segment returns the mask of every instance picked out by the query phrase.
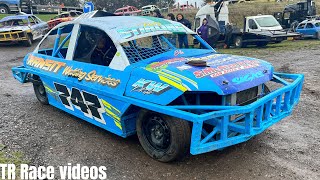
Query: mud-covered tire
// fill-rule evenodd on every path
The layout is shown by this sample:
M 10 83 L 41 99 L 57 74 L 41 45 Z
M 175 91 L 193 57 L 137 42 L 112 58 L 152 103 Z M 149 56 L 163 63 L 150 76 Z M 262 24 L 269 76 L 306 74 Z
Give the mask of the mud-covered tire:
M 316 39 L 320 40 L 320 32 L 317 32 L 315 35 Z
M 137 134 L 141 145 L 148 155 L 153 158 L 159 161 L 164 162 L 168 162 L 176 160 L 180 160 L 189 154 L 191 137 L 191 130 L 188 122 L 180 119 L 150 111 L 143 109 L 139 112 L 138 118 L 136 124 Z
M 28 34 L 26 36 L 27 40 L 23 42 L 23 45 L 27 47 L 31 47 L 32 45 L 32 36 Z
M 245 45 L 247 44 L 243 43 L 243 40 L 241 36 L 236 36 L 234 40 L 234 44 L 236 48 L 242 48 L 247 46 Z
M 10 12 L 9 8 L 7 6 L 1 5 L 0 6 L 0 14 L 9 14 Z
M 45 88 L 41 80 L 38 76 L 34 76 L 33 79 L 34 79 L 33 84 L 34 91 L 36 96 L 40 103 L 45 104 L 43 105 L 48 105 L 49 103 L 46 91 L 45 92 Z

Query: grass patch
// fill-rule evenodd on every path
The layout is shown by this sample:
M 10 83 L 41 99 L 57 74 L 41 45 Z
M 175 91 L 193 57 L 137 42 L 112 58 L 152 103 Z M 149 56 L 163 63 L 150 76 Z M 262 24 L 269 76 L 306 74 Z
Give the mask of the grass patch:
M 29 162 L 27 160 L 26 161 L 22 152 L 14 151 L 15 152 L 8 151 L 6 150 L 6 146 L 2 144 L 0 144 L 0 164 L 15 164 L 16 168 L 16 175 L 18 176 L 17 179 L 19 179 L 20 170 L 19 169 L 21 164 L 28 164 Z
M 43 21 L 48 21 L 55 17 L 57 14 L 35 14 L 35 16 L 36 16 L 42 20 Z M 15 14 L 0 14 L 0 19 L 1 19 L 7 16 L 11 16 Z
M 239 48 L 241 49 L 236 48 L 226 49 L 217 49 L 218 52 L 226 54 L 242 55 L 243 56 L 257 57 L 274 53 L 281 52 L 308 49 L 319 49 L 320 47 L 320 41 L 318 40 L 313 40 L 309 39 L 311 40 L 306 40 L 286 41 L 281 42 L 283 43 L 274 44 L 270 44 L 267 46 L 262 48 L 258 48 L 255 46 L 244 48 Z

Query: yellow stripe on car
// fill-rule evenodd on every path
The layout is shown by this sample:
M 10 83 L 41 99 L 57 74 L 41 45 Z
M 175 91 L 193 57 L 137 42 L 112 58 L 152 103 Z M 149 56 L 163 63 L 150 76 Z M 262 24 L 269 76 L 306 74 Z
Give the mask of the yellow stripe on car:
M 106 101 L 105 100 L 101 100 L 105 108 L 106 114 L 114 120 L 115 125 L 121 129 L 122 130 L 121 122 L 120 121 L 120 117 L 118 115 L 122 114 L 121 113 L 119 110 Z M 115 113 L 112 111 L 116 111 Z

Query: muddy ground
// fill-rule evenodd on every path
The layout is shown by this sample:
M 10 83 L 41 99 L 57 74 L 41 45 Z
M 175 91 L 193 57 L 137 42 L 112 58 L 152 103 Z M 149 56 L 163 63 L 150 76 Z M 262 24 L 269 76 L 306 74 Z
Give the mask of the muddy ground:
M 320 179 L 320 100 L 320 60 L 320 46 L 283 52 L 272 52 L 268 55 L 254 55 L 272 62 L 277 70 L 294 73 L 304 73 L 306 78 L 300 103 L 295 109 L 292 115 L 247 142 L 218 151 L 190 157 L 183 161 L 167 164 L 154 161 L 145 154 L 136 136 L 124 139 L 94 126 L 53 107 L 41 105 L 36 98 L 31 84 L 20 84 L 11 76 L 11 68 L 22 64 L 22 59 L 27 53 L 32 51 L 34 47 L 27 48 L 16 45 L 0 46 L 0 144 L 4 144 L 7 152 L 16 151 L 22 152 L 31 165 L 60 166 L 69 163 L 78 163 L 89 166 L 107 166 L 108 179 L 245 179 Z

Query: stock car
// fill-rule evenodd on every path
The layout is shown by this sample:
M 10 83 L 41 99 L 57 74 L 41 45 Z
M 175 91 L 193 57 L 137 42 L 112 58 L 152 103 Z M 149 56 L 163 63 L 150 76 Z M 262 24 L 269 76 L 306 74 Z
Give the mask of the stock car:
M 268 62 L 253 58 L 218 53 L 195 33 L 180 23 L 154 17 L 142 16 L 125 17 L 121 16 L 91 17 L 86 13 L 75 20 L 59 24 L 48 33 L 34 50 L 25 57 L 22 66 L 12 68 L 14 78 L 23 83 L 32 82 L 37 99 L 43 104 L 49 104 L 113 133 L 125 137 L 137 134 L 143 148 L 149 156 L 162 162 L 167 162 L 181 159 L 190 153 L 194 155 L 220 149 L 246 141 L 286 117 L 290 115 L 299 100 L 304 78 L 303 74 L 286 74 L 274 72 L 273 66 Z M 197 39 L 203 48 L 199 49 L 180 49 L 174 46 L 169 40 L 172 34 L 183 34 Z
M 24 14 L 22 15 L 8 16 L 1 19 L 0 22 L 0 43 L 18 42 L 22 42 L 25 46 L 31 46 L 33 41 L 39 39 L 40 39 L 46 34 L 48 30 L 48 26 L 47 23 L 42 21 L 42 20 L 35 16 L 30 14 Z
M 47 22 L 48 26 L 49 31 L 51 29 L 62 22 L 72 21 L 74 19 L 82 14 L 82 12 L 73 10 L 72 11 L 66 12 L 64 12 L 56 16 L 52 19 Z
M 297 26 L 296 31 L 297 32 L 301 34 L 303 38 L 311 37 L 312 38 L 319 39 L 320 41 L 320 20 L 317 20 L 314 19 L 310 20 L 306 20 L 302 22 Z

